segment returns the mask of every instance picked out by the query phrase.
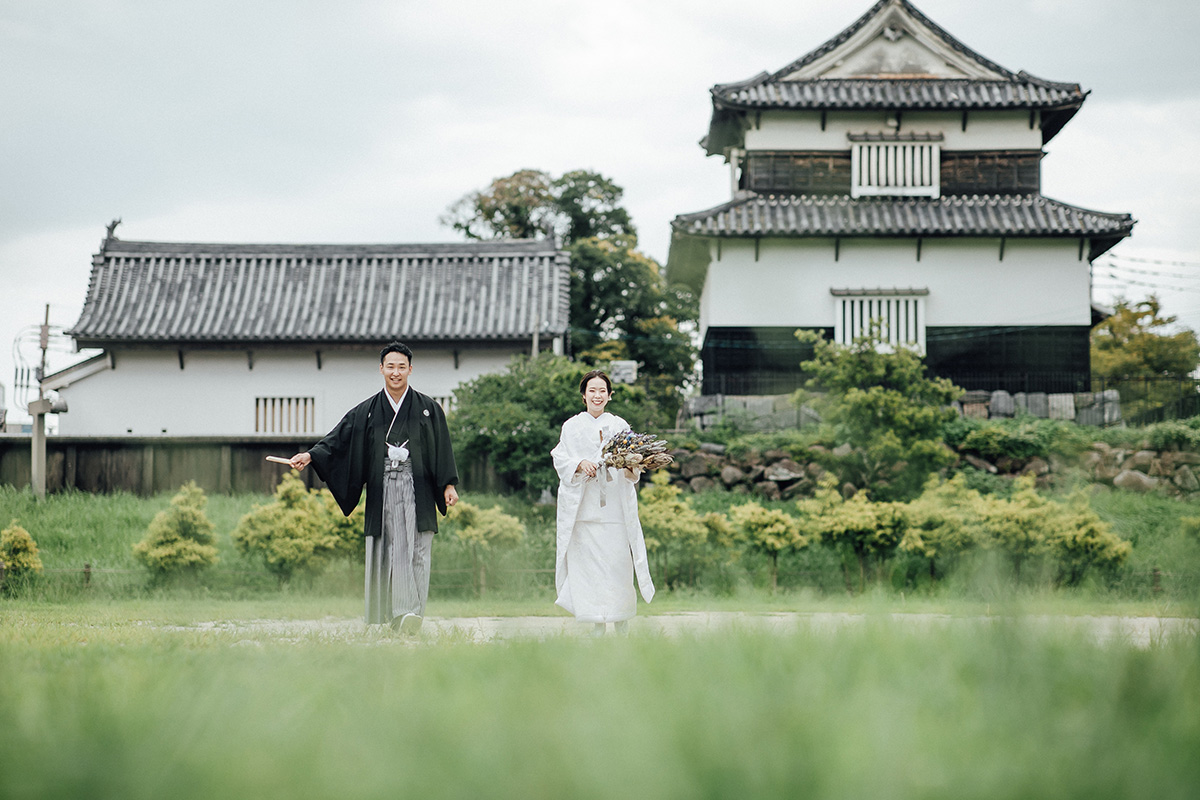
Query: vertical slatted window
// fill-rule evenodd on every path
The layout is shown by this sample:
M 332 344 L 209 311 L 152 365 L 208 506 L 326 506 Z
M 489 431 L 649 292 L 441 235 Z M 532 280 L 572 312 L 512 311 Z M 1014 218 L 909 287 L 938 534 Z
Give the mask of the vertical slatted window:
M 885 143 L 859 143 L 852 147 L 851 172 L 851 193 L 853 197 L 872 196 L 917 196 L 938 197 L 940 193 L 940 145 L 935 143 L 889 142 Z
M 847 296 L 838 298 L 836 306 L 835 329 L 835 341 L 840 344 L 852 344 L 854 339 L 868 334 L 873 323 L 879 325 L 881 337 L 885 346 L 889 349 L 899 346 L 913 347 L 923 353 L 925 349 L 925 327 L 924 296 Z
M 316 433 L 315 412 L 315 397 L 258 397 L 255 402 L 255 432 L 273 434 Z

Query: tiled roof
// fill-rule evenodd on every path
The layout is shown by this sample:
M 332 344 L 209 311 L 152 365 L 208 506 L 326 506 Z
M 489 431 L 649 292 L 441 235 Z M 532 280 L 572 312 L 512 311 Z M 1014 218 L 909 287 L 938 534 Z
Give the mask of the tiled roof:
M 915 110 L 1030 109 L 1058 108 L 1083 103 L 1083 94 L 1077 84 L 1054 84 L 1034 79 L 999 81 L 957 79 L 821 79 L 808 81 L 765 81 L 753 84 L 746 83 L 713 87 L 714 101 L 731 108 L 752 109 L 893 109 Z
M 736 120 L 747 111 L 776 110 L 1040 110 L 1043 141 L 1048 142 L 1079 109 L 1087 95 L 1078 84 L 1050 82 L 1022 71 L 1014 73 L 972 50 L 922 14 L 909 0 L 879 0 L 856 22 L 819 47 L 773 73 L 764 72 L 738 83 L 719 84 L 711 88 L 713 112 L 709 133 L 701 143 L 711 156 L 740 140 L 740 123 Z M 795 73 L 844 45 L 876 17 L 884 13 L 888 6 L 898 6 L 943 44 L 977 66 L 986 78 L 882 77 L 786 79 Z
M 95 258 L 87 298 L 80 318 L 70 333 L 82 348 L 118 342 L 136 343 L 372 343 L 395 338 L 408 341 L 511 340 L 531 337 L 540 324 L 540 335 L 559 336 L 567 330 L 569 275 L 566 256 L 549 241 L 519 240 L 445 244 L 347 245 L 215 244 L 139 242 L 108 238 Z
M 878 198 L 854 199 L 848 196 L 762 195 L 750 194 L 705 211 L 677 216 L 671 226 L 680 234 L 720 237 L 895 236 L 1051 236 L 1090 237 L 1112 241 L 1108 247 L 1130 234 L 1135 221 L 1129 214 L 1110 214 L 1078 208 L 1039 195 L 1007 196 L 994 195 L 896 199 Z

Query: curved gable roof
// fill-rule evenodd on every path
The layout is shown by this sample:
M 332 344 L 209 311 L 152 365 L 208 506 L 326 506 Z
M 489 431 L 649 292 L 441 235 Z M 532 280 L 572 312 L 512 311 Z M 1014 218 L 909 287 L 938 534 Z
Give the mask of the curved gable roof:
M 709 155 L 718 154 L 741 140 L 740 118 L 748 111 L 777 110 L 979 110 L 1024 109 L 1042 111 L 1043 142 L 1049 141 L 1078 110 L 1086 96 L 1078 84 L 1047 81 L 1024 72 L 1014 72 L 973 51 L 924 15 L 909 0 L 879 0 L 860 18 L 832 39 L 773 73 L 764 72 L 741 82 L 715 85 L 712 89 L 713 114 L 709 132 L 702 143 Z

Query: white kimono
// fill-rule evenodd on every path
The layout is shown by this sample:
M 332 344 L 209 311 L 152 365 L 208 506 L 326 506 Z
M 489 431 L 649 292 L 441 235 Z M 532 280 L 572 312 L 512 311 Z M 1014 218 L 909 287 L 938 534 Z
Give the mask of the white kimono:
M 557 603 L 582 622 L 619 622 L 636 615 L 635 574 L 644 600 L 650 603 L 655 591 L 650 575 L 643 534 L 637 510 L 636 482 L 627 479 L 624 470 L 601 468 L 594 479 L 576 470 L 583 459 L 601 465 L 603 444 L 614 435 L 630 428 L 623 419 L 607 412 L 595 419 L 586 410 L 564 422 L 559 442 L 551 453 L 560 481 L 557 499 L 556 583 Z

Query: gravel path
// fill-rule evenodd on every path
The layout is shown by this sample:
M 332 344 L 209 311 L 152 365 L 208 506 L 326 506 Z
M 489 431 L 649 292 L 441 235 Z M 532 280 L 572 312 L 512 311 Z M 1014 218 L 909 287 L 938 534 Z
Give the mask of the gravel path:
M 882 619 L 895 626 L 918 631 L 951 626 L 974 626 L 1004 623 L 1012 618 L 993 616 L 958 616 L 918 613 L 871 615 L 844 613 L 803 613 L 685 612 L 640 616 L 631 621 L 630 634 L 636 636 L 678 636 L 730 630 L 788 632 L 803 630 L 828 633 Z M 589 637 L 592 627 L 565 616 L 526 616 L 522 617 L 427 617 L 421 635 L 412 642 L 457 640 L 481 643 L 499 640 Z M 1200 634 L 1200 620 L 1188 618 L 1093 616 L 1026 616 L 1019 621 L 1032 628 L 1090 635 L 1097 643 L 1125 642 L 1144 648 L 1167 637 Z M 208 622 L 168 628 L 177 631 L 214 631 L 257 640 L 267 638 L 385 641 L 399 636 L 383 626 L 366 626 L 361 619 L 327 618 L 318 620 L 255 620 Z

